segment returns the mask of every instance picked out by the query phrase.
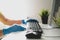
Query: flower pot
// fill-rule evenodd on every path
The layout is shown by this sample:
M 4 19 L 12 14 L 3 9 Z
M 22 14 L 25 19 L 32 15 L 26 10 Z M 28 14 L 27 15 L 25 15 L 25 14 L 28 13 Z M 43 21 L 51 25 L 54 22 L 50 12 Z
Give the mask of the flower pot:
M 48 24 L 48 16 L 42 16 L 41 18 L 42 20 L 43 25 L 44 24 Z

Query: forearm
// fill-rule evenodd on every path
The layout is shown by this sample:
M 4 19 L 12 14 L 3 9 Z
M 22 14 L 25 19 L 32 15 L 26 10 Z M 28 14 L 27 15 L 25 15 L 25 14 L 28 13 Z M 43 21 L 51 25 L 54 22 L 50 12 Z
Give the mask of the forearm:
M 23 22 L 20 20 L 13 20 L 6 19 L 2 20 L 2 23 L 6 25 L 10 25 L 17 24 L 21 24 Z

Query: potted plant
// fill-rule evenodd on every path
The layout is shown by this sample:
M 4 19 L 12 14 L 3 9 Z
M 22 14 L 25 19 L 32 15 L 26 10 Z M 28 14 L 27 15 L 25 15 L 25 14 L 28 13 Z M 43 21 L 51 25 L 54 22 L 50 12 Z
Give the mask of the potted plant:
M 44 8 L 41 12 L 41 14 L 39 14 L 41 17 L 43 25 L 44 24 L 48 24 L 48 17 L 49 15 L 48 10 L 44 10 Z

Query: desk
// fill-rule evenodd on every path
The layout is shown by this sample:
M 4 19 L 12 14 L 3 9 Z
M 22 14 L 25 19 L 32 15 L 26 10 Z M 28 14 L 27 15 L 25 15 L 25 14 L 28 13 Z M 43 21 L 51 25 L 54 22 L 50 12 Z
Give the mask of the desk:
M 3 39 L 1 40 L 26 40 L 25 33 L 26 35 L 26 31 L 22 31 L 24 32 L 16 32 L 5 35 Z
M 43 28 L 43 30 L 45 34 L 42 36 L 46 36 L 41 38 L 43 39 L 26 39 L 26 36 L 25 38 L 26 31 L 20 32 L 16 32 L 5 35 L 2 40 L 60 40 L 60 29 L 44 29 L 46 27 L 48 26 L 46 24 L 44 28 Z M 45 25 L 43 25 L 41 26 L 43 27 Z M 49 28 L 49 26 L 47 27 Z M 59 37 L 56 37 L 57 36 Z
M 60 40 L 60 37 L 47 37 L 40 39 L 26 39 L 25 34 L 26 31 L 22 31 L 24 32 L 12 33 L 7 35 L 1 40 Z

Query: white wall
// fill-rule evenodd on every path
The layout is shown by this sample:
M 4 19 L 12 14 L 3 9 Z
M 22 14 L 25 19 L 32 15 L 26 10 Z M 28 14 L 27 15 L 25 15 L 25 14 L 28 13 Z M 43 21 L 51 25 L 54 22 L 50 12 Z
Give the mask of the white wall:
M 0 11 L 2 11 L 4 15 L 8 18 L 13 19 L 22 19 L 26 17 L 28 14 L 29 10 L 28 6 L 29 8 L 28 3 L 28 1 L 26 0 L 0 0 Z
M 40 16 L 38 14 L 41 9 L 45 8 L 49 10 L 51 13 L 52 4 L 53 0 L 0 0 L 0 10 L 5 16 L 6 17 L 10 19 L 25 19 L 27 17 L 35 18 L 39 20 L 40 22 Z

